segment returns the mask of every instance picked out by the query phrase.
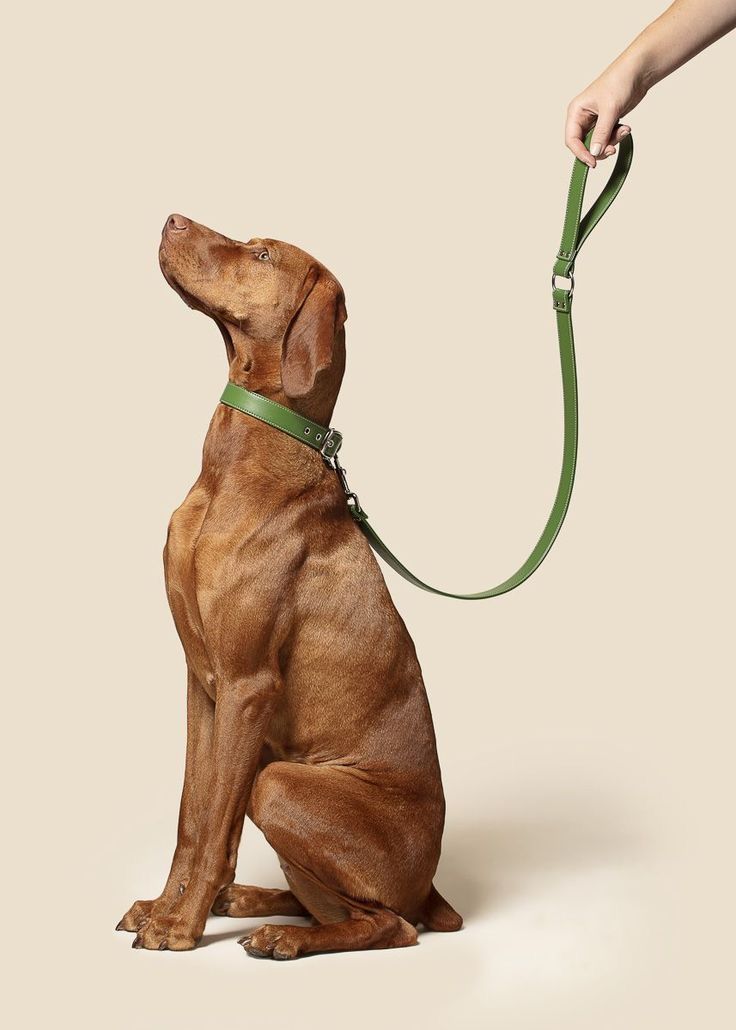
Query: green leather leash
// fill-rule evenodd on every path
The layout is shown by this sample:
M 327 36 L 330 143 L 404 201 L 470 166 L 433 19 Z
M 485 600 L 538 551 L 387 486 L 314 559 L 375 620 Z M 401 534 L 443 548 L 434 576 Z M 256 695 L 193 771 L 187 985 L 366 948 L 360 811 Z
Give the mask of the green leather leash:
M 615 199 L 627 176 L 633 156 L 633 139 L 630 134 L 621 140 L 613 172 L 601 193 L 581 220 L 584 191 L 589 169 L 585 162 L 575 159 L 568 194 L 563 232 L 552 275 L 552 298 L 556 318 L 563 387 L 564 435 L 562 468 L 554 503 L 542 533 L 529 556 L 519 569 L 497 586 L 476 593 L 460 594 L 435 588 L 421 580 L 402 564 L 370 525 L 367 514 L 348 485 L 344 470 L 337 457 L 343 437 L 337 430 L 319 425 L 278 403 L 231 383 L 227 384 L 221 399 L 222 403 L 267 423 L 320 452 L 329 466 L 338 473 L 351 515 L 375 551 L 400 575 L 418 587 L 439 595 L 466 600 L 483 599 L 501 595 L 520 585 L 539 567 L 554 543 L 566 516 L 574 483 L 578 437 L 578 403 L 572 313 L 575 261 L 582 245 Z M 557 279 L 569 279 L 569 285 L 557 285 Z M 589 146 L 593 130 L 584 141 Z

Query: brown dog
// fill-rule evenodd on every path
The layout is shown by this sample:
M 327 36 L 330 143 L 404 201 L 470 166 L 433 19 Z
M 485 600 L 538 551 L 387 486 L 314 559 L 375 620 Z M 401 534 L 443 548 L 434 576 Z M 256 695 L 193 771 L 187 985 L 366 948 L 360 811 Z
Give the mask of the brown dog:
M 433 888 L 444 820 L 444 800 L 432 721 L 415 649 L 368 544 L 350 516 L 338 478 L 317 452 L 248 415 L 218 404 L 205 440 L 201 475 L 171 520 L 164 555 L 167 594 L 188 665 L 188 736 L 177 845 L 166 886 L 158 900 L 135 902 L 117 928 L 136 932 L 134 948 L 183 950 L 195 947 L 210 912 L 238 916 L 311 915 L 315 925 L 264 925 L 240 941 L 250 954 L 284 959 L 315 952 L 397 947 L 416 943 L 416 923 L 435 930 L 459 930 L 463 920 Z M 344 372 L 346 312 L 342 287 L 323 265 L 295 246 L 263 238 L 240 244 L 177 214 L 164 227 L 159 254 L 164 277 L 189 305 L 213 318 L 225 339 L 231 381 L 281 403 L 328 426 Z M 276 851 L 290 891 L 233 885 L 239 841 L 246 811 Z

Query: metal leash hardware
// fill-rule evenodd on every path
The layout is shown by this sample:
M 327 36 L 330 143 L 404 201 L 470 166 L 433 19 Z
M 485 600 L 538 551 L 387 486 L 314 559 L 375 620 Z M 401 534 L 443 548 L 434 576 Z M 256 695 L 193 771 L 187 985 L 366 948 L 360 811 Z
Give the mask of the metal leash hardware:
M 355 521 L 360 523 L 366 520 L 368 516 L 364 509 L 362 509 L 357 494 L 351 490 L 347 480 L 346 470 L 340 463 L 337 454 L 331 455 L 323 455 L 326 464 L 337 473 L 340 483 L 345 493 L 348 510 Z

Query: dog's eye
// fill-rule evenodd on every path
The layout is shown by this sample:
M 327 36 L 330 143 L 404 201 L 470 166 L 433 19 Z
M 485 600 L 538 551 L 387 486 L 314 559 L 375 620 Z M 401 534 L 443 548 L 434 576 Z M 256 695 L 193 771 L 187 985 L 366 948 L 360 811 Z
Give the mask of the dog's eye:
M 270 257 L 268 250 L 262 250 L 258 255 L 258 259 L 262 261 L 269 261 Z

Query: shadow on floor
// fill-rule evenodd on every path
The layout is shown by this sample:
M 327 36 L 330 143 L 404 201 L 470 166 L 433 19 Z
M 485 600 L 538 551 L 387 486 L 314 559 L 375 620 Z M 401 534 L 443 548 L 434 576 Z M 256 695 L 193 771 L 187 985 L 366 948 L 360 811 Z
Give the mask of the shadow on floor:
M 438 890 L 467 920 L 514 902 L 514 898 L 544 890 L 554 880 L 575 875 L 576 871 L 635 860 L 645 847 L 641 837 L 628 826 L 624 816 L 612 812 L 600 801 L 569 798 L 562 809 L 551 812 L 547 806 L 544 816 L 495 821 L 490 818 L 447 820 L 441 858 L 435 882 Z M 208 925 L 213 929 L 203 936 L 200 947 L 238 937 L 264 922 L 292 922 L 308 925 L 308 921 L 291 917 L 277 917 L 231 920 L 226 917 L 211 917 Z
M 435 882 L 438 889 L 465 918 L 476 916 L 512 902 L 515 897 L 544 889 L 550 881 L 563 877 L 574 876 L 576 871 L 635 860 L 645 847 L 641 836 L 625 824 L 625 820 L 597 804 L 571 804 L 569 810 L 534 819 L 495 821 L 460 821 L 446 825 L 441 858 Z
M 310 920 L 295 916 L 287 917 L 263 916 L 247 918 L 233 918 L 210 915 L 207 925 L 209 931 L 205 933 L 196 947 L 200 948 L 223 941 L 237 939 L 265 923 L 274 924 L 311 925 Z

